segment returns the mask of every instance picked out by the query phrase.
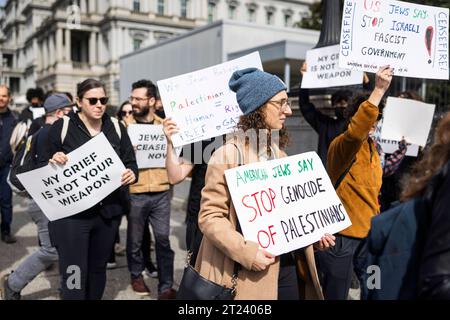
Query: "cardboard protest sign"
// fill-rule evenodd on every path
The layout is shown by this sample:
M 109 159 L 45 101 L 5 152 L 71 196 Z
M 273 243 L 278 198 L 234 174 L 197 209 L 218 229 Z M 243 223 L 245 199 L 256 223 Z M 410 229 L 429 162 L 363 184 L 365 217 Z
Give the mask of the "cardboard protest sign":
M 174 119 L 181 131 L 172 137 L 173 145 L 178 147 L 195 142 L 233 132 L 242 113 L 238 106 L 235 93 L 230 90 L 228 86 L 229 79 L 234 71 L 251 67 L 262 69 L 259 53 L 255 52 L 249 55 L 208 68 L 157 82 L 166 115 Z
M 391 140 L 401 140 L 403 136 L 407 142 L 421 146 L 425 146 L 428 138 L 432 123 L 435 109 L 435 105 L 421 102 L 409 99 L 405 99 L 393 97 L 388 97 L 385 109 L 383 112 L 383 126 L 381 132 L 381 138 Z
M 101 133 L 77 149 L 67 154 L 69 161 L 63 166 L 50 164 L 41 168 L 17 175 L 19 180 L 50 221 L 68 217 L 91 208 L 115 190 L 121 185 L 121 176 L 126 169 L 118 156 L 104 135 Z
M 131 141 L 136 151 L 136 158 L 139 169 L 150 168 L 164 168 L 167 151 L 167 141 L 163 131 L 163 125 L 134 124 L 129 125 L 127 130 Z
M 384 0 L 345 0 L 344 3 L 341 34 L 339 64 L 341 68 L 348 69 L 375 72 L 383 65 L 390 65 L 394 70 L 396 76 L 436 79 L 449 79 L 449 56 L 448 52 L 449 18 L 449 9 L 408 3 L 404 1 Z
M 260 247 L 275 255 L 280 255 L 309 245 L 319 240 L 326 233 L 334 234 L 350 226 L 351 222 L 344 207 L 339 199 L 318 155 L 314 152 L 310 152 L 275 160 L 252 163 L 225 171 L 226 180 L 241 227 L 245 239 L 258 243 Z
M 306 58 L 307 68 L 307 72 L 303 75 L 301 87 L 304 88 L 318 88 L 333 87 L 362 84 L 363 78 L 363 72 L 360 71 L 340 69 L 339 64 L 339 45 L 335 45 L 311 50 L 307 51 Z
M 381 134 L 383 123 L 383 119 L 381 119 L 378 123 L 374 137 L 379 144 L 380 144 L 382 148 L 384 153 L 389 154 L 391 154 L 397 151 L 399 147 L 399 141 L 395 140 L 383 139 L 381 138 Z M 419 146 L 415 144 L 411 144 L 407 142 L 407 147 L 406 156 L 408 156 L 417 157 L 419 149 Z

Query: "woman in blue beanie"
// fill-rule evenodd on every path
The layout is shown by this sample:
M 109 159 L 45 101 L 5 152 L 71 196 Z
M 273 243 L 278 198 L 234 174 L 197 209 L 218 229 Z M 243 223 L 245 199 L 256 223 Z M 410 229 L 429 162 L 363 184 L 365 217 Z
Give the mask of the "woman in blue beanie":
M 232 288 L 235 261 L 241 266 L 238 274 L 235 299 L 297 299 L 301 298 L 312 299 L 323 299 L 314 260 L 314 250 L 312 246 L 307 247 L 294 254 L 290 253 L 275 257 L 266 251 L 259 248 L 257 243 L 244 240 L 241 233 L 237 231 L 237 217 L 226 183 L 224 171 L 242 164 L 267 160 L 287 156 L 283 150 L 288 140 L 284 124 L 287 117 L 292 115 L 285 85 L 278 77 L 254 68 L 250 68 L 234 72 L 229 82 L 230 89 L 235 92 L 239 106 L 243 113 L 238 124 L 240 131 L 246 133 L 242 136 L 236 134 L 212 155 L 207 169 L 205 186 L 202 192 L 201 206 L 198 223 L 204 237 L 197 257 L 196 268 L 202 276 L 216 283 Z M 334 244 L 332 235 L 326 235 L 317 244 L 317 248 L 324 249 Z M 254 137 L 258 137 L 264 129 L 268 136 L 267 143 L 260 145 L 260 141 L 250 141 L 250 132 L 255 133 Z M 275 133 L 279 134 L 279 145 L 270 139 Z

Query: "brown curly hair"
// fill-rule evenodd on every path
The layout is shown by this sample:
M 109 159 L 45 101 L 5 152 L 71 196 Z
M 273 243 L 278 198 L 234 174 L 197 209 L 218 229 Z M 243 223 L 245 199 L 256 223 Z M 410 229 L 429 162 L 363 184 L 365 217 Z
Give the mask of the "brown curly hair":
M 247 115 L 242 115 L 237 125 L 238 129 L 243 130 L 241 131 L 246 132 L 251 129 L 256 129 L 258 135 L 257 137 L 257 141 L 259 144 L 259 130 L 267 130 L 267 151 L 270 155 L 271 135 L 271 129 L 267 126 L 266 119 L 266 115 L 264 111 L 265 106 L 259 108 Z M 283 125 L 282 129 L 279 132 L 279 146 L 280 150 L 285 150 L 289 143 L 289 136 L 286 127 Z M 246 137 L 246 143 L 249 143 L 249 137 Z
M 402 201 L 404 201 L 423 194 L 427 185 L 433 176 L 450 158 L 450 111 L 438 123 L 434 137 L 434 142 L 426 151 L 422 159 L 414 165 L 410 173 L 402 179 L 402 192 L 400 197 Z

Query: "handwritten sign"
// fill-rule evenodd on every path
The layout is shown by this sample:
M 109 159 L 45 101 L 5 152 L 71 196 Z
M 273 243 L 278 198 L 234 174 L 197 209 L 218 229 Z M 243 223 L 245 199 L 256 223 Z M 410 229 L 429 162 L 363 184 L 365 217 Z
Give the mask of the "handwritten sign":
M 309 245 L 319 240 L 326 233 L 334 234 L 350 226 L 351 222 L 344 207 L 339 199 L 318 155 L 314 151 L 289 157 L 268 161 L 253 163 L 231 169 L 225 171 L 226 180 L 245 239 L 258 243 L 260 247 L 275 255 L 280 255 Z
M 449 18 L 449 9 L 408 3 L 403 1 L 385 0 L 345 0 L 344 3 L 341 34 L 339 64 L 341 68 L 371 72 L 376 72 L 382 65 L 389 65 L 394 68 L 395 75 L 409 77 L 437 79 L 449 79 L 449 57 L 448 50 Z
M 395 140 L 383 139 L 381 138 L 381 134 L 383 123 L 383 119 L 378 122 L 374 136 L 374 139 L 380 144 L 382 148 L 384 153 L 388 154 L 392 154 L 396 152 L 398 150 L 399 146 L 399 141 Z M 414 144 L 407 143 L 407 147 L 406 156 L 408 156 L 417 157 L 419 149 L 419 146 Z
M 233 72 L 237 70 L 252 67 L 262 69 L 259 53 L 255 53 L 218 65 L 157 82 L 166 115 L 174 119 L 181 131 L 172 137 L 173 145 L 177 147 L 210 138 L 233 132 L 242 113 L 236 100 L 236 95 L 228 87 L 229 80 Z
M 135 147 L 137 164 L 139 169 L 150 168 L 161 168 L 165 167 L 165 162 L 167 151 L 167 141 L 163 131 L 163 125 L 134 124 L 128 125 L 128 133 L 133 146 Z
M 339 68 L 339 45 L 332 46 L 309 50 L 306 55 L 307 70 L 302 79 L 301 88 L 315 88 L 334 87 L 361 84 L 363 79 L 363 72 L 346 69 L 348 70 Z
M 67 155 L 69 160 L 64 166 L 51 164 L 16 176 L 50 221 L 56 220 L 74 215 L 90 208 L 99 202 L 115 190 L 121 185 L 121 177 L 126 168 L 102 132 L 82 146 Z
M 409 99 L 405 99 L 392 97 L 388 97 L 385 109 L 383 112 L 384 119 L 381 134 L 381 139 L 396 140 L 401 140 L 403 136 L 408 143 L 416 144 L 420 146 L 425 146 L 428 138 L 433 119 L 435 109 L 435 105 L 421 102 Z

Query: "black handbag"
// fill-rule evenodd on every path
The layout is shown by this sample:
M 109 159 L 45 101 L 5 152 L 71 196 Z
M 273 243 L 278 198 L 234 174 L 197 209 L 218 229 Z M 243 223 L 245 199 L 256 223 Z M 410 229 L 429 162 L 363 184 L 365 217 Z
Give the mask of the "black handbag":
M 235 296 L 236 292 L 237 277 L 238 271 L 237 263 L 235 263 L 235 270 L 232 279 L 232 289 L 218 284 L 203 277 L 190 265 L 190 258 L 193 254 L 189 251 L 182 279 L 176 297 L 177 300 L 233 300 Z

